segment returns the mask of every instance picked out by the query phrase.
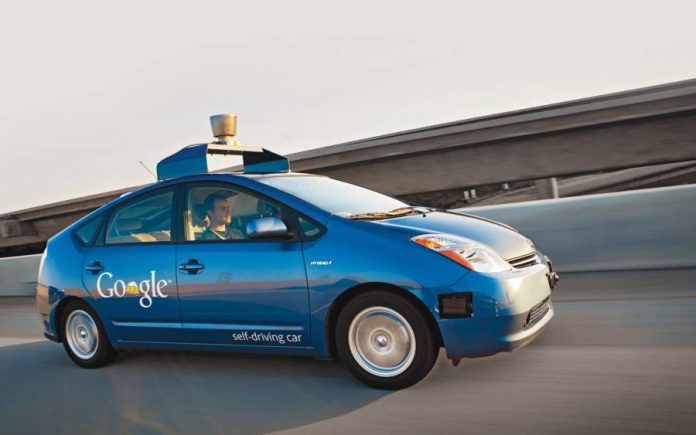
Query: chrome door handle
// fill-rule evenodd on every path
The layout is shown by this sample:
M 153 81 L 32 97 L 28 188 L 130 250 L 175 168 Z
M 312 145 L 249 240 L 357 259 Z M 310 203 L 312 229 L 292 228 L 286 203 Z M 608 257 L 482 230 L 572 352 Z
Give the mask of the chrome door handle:
M 185 263 L 180 265 L 179 268 L 181 271 L 186 272 L 190 274 L 196 274 L 200 272 L 204 269 L 204 265 L 199 263 L 198 260 L 192 259 Z
M 85 265 L 85 270 L 93 274 L 96 274 L 104 270 L 104 266 L 98 261 L 94 261 L 86 266 Z

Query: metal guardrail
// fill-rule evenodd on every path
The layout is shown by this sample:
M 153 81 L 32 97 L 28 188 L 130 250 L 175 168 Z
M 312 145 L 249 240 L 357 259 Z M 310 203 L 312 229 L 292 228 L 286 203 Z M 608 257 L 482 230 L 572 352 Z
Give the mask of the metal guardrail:
M 557 269 L 562 272 L 696 267 L 696 185 L 690 185 L 623 192 L 481 207 L 474 207 L 455 210 L 494 219 L 511 225 L 532 239 L 544 254 L 551 256 Z M 34 295 L 41 254 L 16 257 L 0 258 L 0 296 Z

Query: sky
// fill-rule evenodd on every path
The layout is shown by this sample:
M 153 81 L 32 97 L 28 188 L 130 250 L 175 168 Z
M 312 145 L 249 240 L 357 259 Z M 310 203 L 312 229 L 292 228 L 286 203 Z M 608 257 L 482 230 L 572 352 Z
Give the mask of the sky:
M 5 2 L 0 20 L 0 213 L 7 212 L 155 181 L 138 161 L 154 170 L 157 162 L 184 146 L 211 140 L 209 116 L 220 113 L 238 114 L 238 138 L 242 144 L 257 145 L 285 154 L 446 122 L 692 78 L 696 78 L 696 33 L 693 29 L 696 1 L 509 1 L 426 1 L 274 2 L 138 1 L 98 2 Z M 237 164 L 239 160 L 217 158 L 210 163 L 213 169 Z

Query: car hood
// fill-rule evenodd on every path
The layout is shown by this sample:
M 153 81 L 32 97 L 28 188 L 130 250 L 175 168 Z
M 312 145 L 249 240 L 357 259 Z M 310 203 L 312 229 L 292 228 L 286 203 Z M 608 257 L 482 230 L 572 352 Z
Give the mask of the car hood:
M 373 223 L 411 234 L 413 236 L 428 233 L 446 233 L 464 237 L 491 247 L 504 259 L 511 259 L 526 255 L 534 251 L 533 243 L 528 238 L 504 225 L 475 217 L 442 212 L 432 212 L 423 214 L 417 214 L 385 220 L 370 221 Z

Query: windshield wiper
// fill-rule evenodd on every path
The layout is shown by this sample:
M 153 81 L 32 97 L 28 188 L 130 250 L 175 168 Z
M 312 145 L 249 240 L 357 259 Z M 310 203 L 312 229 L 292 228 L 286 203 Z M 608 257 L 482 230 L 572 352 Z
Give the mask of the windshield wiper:
M 404 206 L 406 207 L 400 207 L 387 212 L 372 212 L 352 214 L 345 217 L 354 220 L 361 220 L 384 219 L 397 217 L 415 213 L 422 214 L 432 211 L 433 210 L 425 207 Z

